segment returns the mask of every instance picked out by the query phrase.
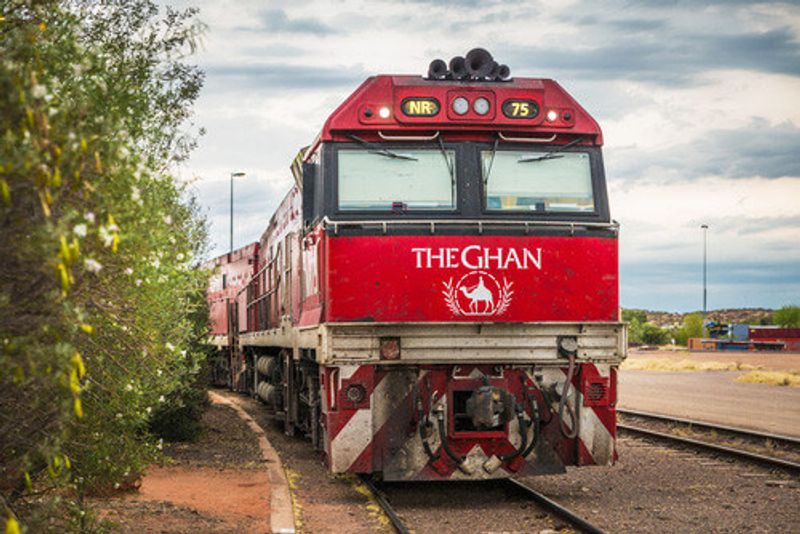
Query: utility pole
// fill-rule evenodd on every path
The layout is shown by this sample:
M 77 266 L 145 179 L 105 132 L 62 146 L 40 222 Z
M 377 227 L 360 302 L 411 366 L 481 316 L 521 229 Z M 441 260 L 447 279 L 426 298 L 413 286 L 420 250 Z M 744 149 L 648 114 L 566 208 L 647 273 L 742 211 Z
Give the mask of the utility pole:
M 231 172 L 230 175 L 230 234 L 229 257 L 229 262 L 233 251 L 233 220 L 234 206 L 233 185 L 233 181 L 234 177 L 240 177 L 245 176 L 245 172 Z
M 707 241 L 708 225 L 704 224 L 700 226 L 703 231 L 703 324 L 702 337 L 706 339 L 708 335 L 707 328 Z

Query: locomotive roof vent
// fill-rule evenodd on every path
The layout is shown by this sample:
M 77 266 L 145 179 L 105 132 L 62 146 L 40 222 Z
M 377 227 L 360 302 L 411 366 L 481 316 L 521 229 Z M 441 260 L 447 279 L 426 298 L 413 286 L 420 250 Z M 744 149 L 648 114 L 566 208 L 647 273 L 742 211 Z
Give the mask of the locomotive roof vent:
M 510 68 L 504 64 L 498 64 L 487 50 L 480 48 L 473 48 L 464 57 L 460 56 L 453 57 L 447 65 L 443 59 L 435 59 L 429 64 L 428 80 L 452 80 L 475 81 L 507 81 L 510 77 Z

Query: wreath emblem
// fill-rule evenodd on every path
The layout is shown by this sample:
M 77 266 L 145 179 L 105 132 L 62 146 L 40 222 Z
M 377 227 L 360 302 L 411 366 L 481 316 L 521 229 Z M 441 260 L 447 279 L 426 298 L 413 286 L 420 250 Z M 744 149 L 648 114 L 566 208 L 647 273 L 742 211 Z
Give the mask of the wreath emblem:
M 508 311 L 514 292 L 512 288 L 513 284 L 504 277 L 501 283 L 492 275 L 484 271 L 471 271 L 456 281 L 453 277 L 443 283 L 444 288 L 442 292 L 446 306 L 455 316 L 498 316 Z

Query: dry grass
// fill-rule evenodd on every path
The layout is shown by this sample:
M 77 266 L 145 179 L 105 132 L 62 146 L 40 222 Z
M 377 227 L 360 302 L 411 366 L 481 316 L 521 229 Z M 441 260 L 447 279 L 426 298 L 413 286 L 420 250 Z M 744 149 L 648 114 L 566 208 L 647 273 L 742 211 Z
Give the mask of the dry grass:
M 677 361 L 666 359 L 640 359 L 638 360 L 627 360 L 621 365 L 621 369 L 628 370 L 665 371 L 756 371 L 763 368 L 761 366 L 744 364 L 738 362 L 699 361 L 686 359 Z
M 796 371 L 765 371 L 755 370 L 735 378 L 737 382 L 766 384 L 783 386 L 800 387 L 800 372 Z

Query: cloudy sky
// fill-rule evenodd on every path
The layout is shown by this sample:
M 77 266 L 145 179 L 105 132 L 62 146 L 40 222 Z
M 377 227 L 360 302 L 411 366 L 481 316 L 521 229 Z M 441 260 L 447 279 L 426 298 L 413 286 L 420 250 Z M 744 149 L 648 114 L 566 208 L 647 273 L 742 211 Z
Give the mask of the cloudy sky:
M 621 301 L 623 306 L 682 311 L 701 309 L 702 223 L 709 224 L 709 308 L 800 305 L 800 6 L 796 3 L 746 1 L 621 1 L 557 2 L 472 0 L 341 1 L 327 2 L 312 0 L 215 2 L 204 0 L 186 3 L 198 6 L 208 28 L 201 53 L 194 58 L 207 73 L 206 87 L 196 107 L 196 122 L 208 129 L 192 159 L 179 170 L 190 181 L 211 220 L 215 254 L 228 250 L 229 172 L 246 171 L 236 182 L 235 246 L 256 240 L 292 181 L 288 166 L 299 148 L 310 143 L 331 111 L 370 74 L 424 74 L 431 58 L 461 55 L 474 46 L 486 47 L 517 76 L 556 78 L 599 122 L 604 131 L 606 165 L 613 216 L 621 223 Z

